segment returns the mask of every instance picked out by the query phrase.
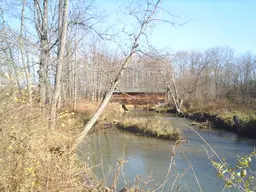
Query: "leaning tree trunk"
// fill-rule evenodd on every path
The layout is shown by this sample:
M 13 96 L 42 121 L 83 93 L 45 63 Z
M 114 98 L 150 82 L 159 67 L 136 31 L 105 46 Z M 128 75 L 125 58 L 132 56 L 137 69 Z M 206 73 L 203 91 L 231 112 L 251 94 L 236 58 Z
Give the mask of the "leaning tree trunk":
M 184 114 L 182 110 L 183 100 L 182 98 L 179 98 L 178 93 L 178 91 L 174 77 L 173 76 L 172 81 L 173 85 L 175 94 L 175 100 L 177 104 L 178 108 L 177 106 L 176 110 L 180 116 L 184 116 Z
M 94 115 L 85 126 L 83 131 L 80 135 L 75 144 L 73 149 L 75 149 L 77 146 L 83 139 L 88 132 L 89 131 L 100 116 L 102 113 L 104 109 L 107 105 L 115 89 L 118 82 L 122 76 L 129 63 L 129 59 L 135 52 L 136 46 L 134 46 L 135 45 L 137 45 L 138 38 L 135 42 L 131 50 L 129 55 L 126 59 L 122 66 L 122 67 L 119 72 L 115 79 L 111 84 L 110 88 L 103 101 L 99 107 Z
M 176 85 L 174 79 L 172 79 L 173 87 L 174 85 L 174 91 L 171 86 L 166 79 L 164 75 L 160 70 L 159 72 L 162 76 L 165 84 L 168 88 L 168 92 L 169 91 L 173 102 L 175 106 L 175 109 L 178 115 L 180 116 L 184 116 L 184 114 L 182 110 L 181 111 L 182 103 L 183 103 L 182 99 L 178 100 L 177 97 L 177 90 Z
M 239 135 L 243 134 L 244 129 L 244 125 L 243 124 L 236 115 L 233 117 L 234 124 L 237 129 Z
M 151 20 L 157 9 L 160 2 L 160 0 L 158 0 L 154 6 L 152 10 L 148 10 L 146 11 L 151 11 L 149 15 L 148 15 L 143 18 L 143 22 L 141 22 L 140 28 L 138 33 L 134 38 L 134 40 L 129 53 L 125 60 L 124 61 L 121 68 L 119 72 L 115 78 L 113 82 L 112 81 L 109 90 L 106 95 L 101 104 L 94 115 L 87 123 L 84 128 L 83 132 L 80 135 L 76 141 L 75 145 L 73 146 L 72 150 L 74 150 L 83 139 L 88 132 L 93 126 L 102 113 L 104 109 L 107 105 L 117 85 L 117 84 L 122 76 L 129 63 L 130 58 L 131 58 L 136 51 L 141 35 L 145 33 L 145 29 L 147 26 L 152 20 Z

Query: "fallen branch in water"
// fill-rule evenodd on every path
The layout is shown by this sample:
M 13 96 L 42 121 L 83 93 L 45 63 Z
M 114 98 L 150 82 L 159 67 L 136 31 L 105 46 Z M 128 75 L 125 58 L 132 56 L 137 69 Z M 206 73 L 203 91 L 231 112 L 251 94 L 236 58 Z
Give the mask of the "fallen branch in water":
M 201 123 L 199 122 L 192 122 L 192 124 L 190 125 L 195 126 L 201 129 L 211 129 L 212 125 L 212 123 L 210 121 L 206 120 L 206 121 Z

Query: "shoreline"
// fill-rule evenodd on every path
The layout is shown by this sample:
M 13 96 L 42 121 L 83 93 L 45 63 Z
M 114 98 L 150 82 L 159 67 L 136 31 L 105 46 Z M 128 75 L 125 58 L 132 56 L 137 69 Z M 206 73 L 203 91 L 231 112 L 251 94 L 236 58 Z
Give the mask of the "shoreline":
M 239 111 L 235 111 L 231 112 L 221 113 L 217 114 L 204 112 L 185 112 L 184 114 L 184 118 L 190 119 L 199 123 L 210 122 L 212 126 L 216 129 L 223 130 L 230 132 L 236 133 L 238 136 L 245 137 L 253 139 L 256 139 L 256 119 L 252 117 L 254 115 L 249 114 Z M 157 113 L 168 113 L 175 114 L 175 110 L 171 108 L 161 108 L 159 109 L 151 110 L 149 111 L 154 111 Z M 240 131 L 235 124 L 233 120 L 234 115 L 235 116 L 242 119 L 241 120 L 243 127 Z

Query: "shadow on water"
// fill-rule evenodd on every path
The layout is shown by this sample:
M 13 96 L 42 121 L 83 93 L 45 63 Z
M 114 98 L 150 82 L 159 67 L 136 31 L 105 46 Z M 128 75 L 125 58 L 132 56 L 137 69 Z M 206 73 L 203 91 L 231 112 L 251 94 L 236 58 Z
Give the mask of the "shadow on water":
M 120 178 L 119 188 L 123 188 L 124 182 L 132 182 L 136 176 L 141 175 L 145 177 L 153 174 L 152 178 L 154 178 L 150 184 L 149 188 L 157 188 L 164 180 L 169 166 L 172 147 L 173 142 L 169 141 L 164 141 L 146 137 L 138 136 L 125 132 L 113 128 L 113 129 L 102 130 L 94 133 L 84 140 L 84 144 L 80 146 L 78 153 L 82 161 L 86 161 L 91 165 L 97 165 L 103 162 L 102 166 L 96 167 L 92 170 L 98 178 L 102 179 L 107 177 L 106 181 L 110 186 L 113 177 L 112 173 L 116 165 L 117 160 L 123 156 L 125 160 L 128 160 L 124 167 L 125 178 Z M 178 173 L 182 173 L 189 168 L 189 164 L 183 154 L 183 151 L 193 166 L 203 191 L 212 192 L 221 191 L 224 186 L 223 181 L 216 177 L 216 172 L 210 164 L 205 150 L 203 141 L 190 129 L 185 126 L 185 124 L 189 125 L 193 122 L 187 119 L 176 117 L 169 114 L 158 114 L 150 112 L 142 112 L 136 111 L 125 114 L 128 116 L 139 116 L 148 117 L 158 115 L 163 116 L 166 121 L 171 121 L 174 127 L 180 128 L 184 133 L 184 137 L 190 142 L 176 149 L 175 162 L 175 167 L 171 173 L 170 179 L 167 183 L 164 191 L 167 191 Z M 200 134 L 212 147 L 219 155 L 227 160 L 231 164 L 236 164 L 236 155 L 245 155 L 251 152 L 256 143 L 254 140 L 239 138 L 234 134 L 218 130 L 204 130 L 196 129 Z M 184 186 L 188 186 L 190 192 L 194 189 L 198 190 L 192 170 L 190 168 L 178 183 L 182 191 L 186 190 Z

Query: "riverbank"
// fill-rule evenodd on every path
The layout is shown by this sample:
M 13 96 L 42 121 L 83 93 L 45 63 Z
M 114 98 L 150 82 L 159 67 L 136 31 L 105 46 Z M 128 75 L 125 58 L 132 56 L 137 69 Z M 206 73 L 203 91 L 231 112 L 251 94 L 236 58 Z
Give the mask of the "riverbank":
M 200 123 L 207 124 L 206 129 L 210 128 L 210 126 L 216 128 L 221 129 L 239 134 L 239 135 L 251 138 L 256 138 L 256 112 L 255 110 L 245 109 L 238 109 L 230 107 L 225 107 L 217 109 L 213 107 L 205 105 L 205 106 L 200 108 L 195 107 L 191 109 L 186 109 L 184 113 L 186 119 L 187 118 L 193 120 Z M 154 111 L 160 113 L 175 113 L 175 110 L 171 107 L 162 107 L 160 108 L 155 108 Z M 234 116 L 236 116 L 240 121 L 243 127 L 242 129 L 238 129 L 234 122 Z M 204 128 L 205 125 L 201 126 L 200 125 L 196 123 L 195 124 L 200 126 L 198 127 Z
M 152 137 L 159 139 L 170 140 L 181 140 L 182 138 L 182 132 L 178 129 L 173 127 L 170 121 L 164 121 L 163 117 L 158 117 L 156 116 L 151 118 L 141 117 L 126 117 L 122 120 L 121 121 L 119 120 L 115 125 L 117 128 L 126 131 L 133 133 L 142 135 Z
M 78 108 L 74 111 L 68 109 L 61 109 L 58 113 L 57 125 L 54 130 L 50 130 L 48 125 L 49 111 L 47 108 L 43 112 L 37 104 L 27 104 L 11 98 L 0 101 L 0 135 L 2 139 L 0 141 L 0 191 L 112 191 L 118 183 L 115 179 L 119 178 L 120 174 L 117 170 L 121 170 L 126 160 L 122 159 L 117 159 L 116 170 L 113 180 L 114 185 L 110 187 L 96 179 L 94 175 L 91 171 L 95 164 L 90 167 L 85 162 L 81 162 L 75 152 L 70 151 L 76 139 L 81 132 L 86 122 L 89 118 L 97 109 L 99 103 L 85 102 L 78 103 Z M 109 104 L 94 128 L 103 129 L 118 123 L 127 128 L 127 130 L 135 125 L 140 125 L 140 133 L 151 137 L 153 136 L 160 139 L 167 139 L 176 140 L 182 138 L 179 130 L 172 127 L 170 121 L 165 121 L 158 117 L 148 117 L 142 118 L 125 116 L 120 106 L 110 102 Z M 148 131 L 153 128 L 158 131 Z
M 230 112 L 231 111 L 224 111 L 226 112 L 210 113 L 197 112 L 193 113 L 185 113 L 185 117 L 193 120 L 201 122 L 205 122 L 207 121 L 211 123 L 213 127 L 222 129 L 239 134 L 239 135 L 251 138 L 256 138 L 256 119 L 255 112 L 234 111 Z M 237 126 L 235 125 L 234 120 L 233 120 L 235 116 L 239 119 L 243 126 L 243 128 L 239 130 Z

